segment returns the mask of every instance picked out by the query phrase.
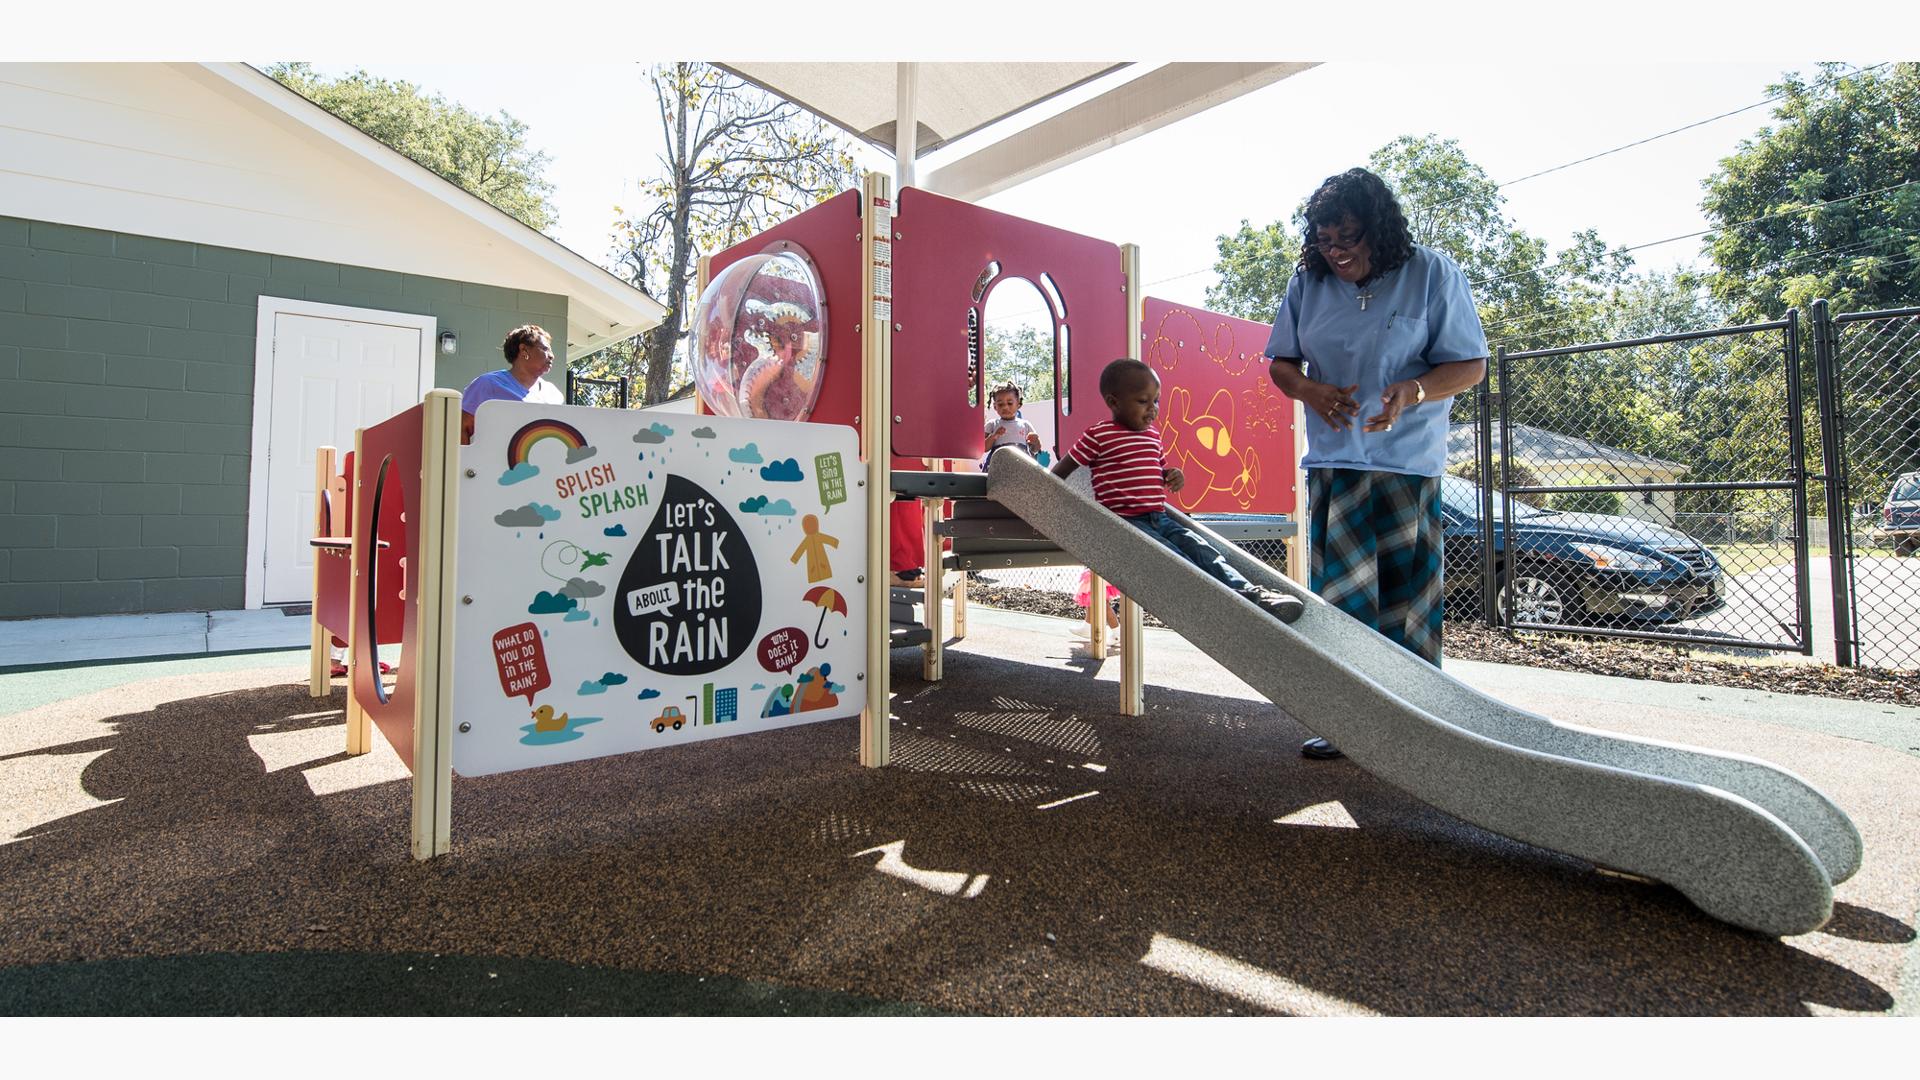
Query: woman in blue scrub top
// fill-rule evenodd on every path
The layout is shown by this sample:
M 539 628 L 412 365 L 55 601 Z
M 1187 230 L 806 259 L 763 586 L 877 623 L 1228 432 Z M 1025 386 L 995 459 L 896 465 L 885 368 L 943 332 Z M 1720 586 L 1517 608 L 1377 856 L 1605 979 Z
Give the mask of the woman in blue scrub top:
M 1319 596 L 1435 665 L 1440 665 L 1442 633 L 1442 525 L 1439 477 L 1444 473 L 1449 399 L 1481 382 L 1488 350 L 1466 277 L 1446 254 L 1411 242 L 1403 211 L 1383 180 L 1359 167 L 1327 179 L 1307 201 L 1303 252 L 1276 316 L 1267 349 L 1272 380 L 1281 391 L 1303 404 L 1306 420 L 1311 587 Z M 1310 758 L 1339 758 L 1340 751 L 1323 738 L 1306 741 L 1301 752 Z

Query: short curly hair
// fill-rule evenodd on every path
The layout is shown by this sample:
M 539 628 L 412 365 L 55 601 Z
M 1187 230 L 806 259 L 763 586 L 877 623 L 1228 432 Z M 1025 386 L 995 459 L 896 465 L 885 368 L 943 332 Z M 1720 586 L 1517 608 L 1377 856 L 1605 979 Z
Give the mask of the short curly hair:
M 503 349 L 506 360 L 510 364 L 517 360 L 520 348 L 524 345 L 541 340 L 551 341 L 551 335 L 539 325 L 529 324 L 519 327 L 509 332 L 503 342 Z
M 1316 231 L 1322 227 L 1337 227 L 1350 215 L 1364 231 L 1370 252 L 1370 277 L 1379 277 L 1401 266 L 1411 258 L 1412 246 L 1406 219 L 1398 201 L 1382 179 L 1368 170 L 1356 167 L 1326 179 L 1308 199 L 1304 212 L 1303 244 L 1298 267 L 1318 278 L 1331 272 L 1331 268 L 1316 245 Z
M 989 401 L 996 399 L 1001 395 L 1007 393 L 1013 394 L 1018 402 L 1024 403 L 1024 395 L 1020 386 L 1011 382 L 1005 382 L 991 390 L 989 397 Z
M 1120 394 L 1148 378 L 1157 379 L 1157 375 L 1145 362 L 1130 358 L 1118 358 L 1104 367 L 1098 381 L 1098 389 L 1103 398 Z

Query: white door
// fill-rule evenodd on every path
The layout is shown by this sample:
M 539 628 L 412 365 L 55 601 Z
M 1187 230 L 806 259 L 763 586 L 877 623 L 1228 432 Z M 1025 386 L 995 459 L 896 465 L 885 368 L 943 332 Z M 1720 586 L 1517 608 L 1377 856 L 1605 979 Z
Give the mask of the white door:
M 423 354 L 432 337 L 431 327 L 299 314 L 273 311 L 270 396 L 265 413 L 268 429 L 265 497 L 252 504 L 266 510 L 263 604 L 299 603 L 312 600 L 313 550 L 309 543 L 312 532 L 317 447 L 331 445 L 343 455 L 352 450 L 355 429 L 374 425 L 421 401 Z M 416 324 L 420 317 L 396 316 Z

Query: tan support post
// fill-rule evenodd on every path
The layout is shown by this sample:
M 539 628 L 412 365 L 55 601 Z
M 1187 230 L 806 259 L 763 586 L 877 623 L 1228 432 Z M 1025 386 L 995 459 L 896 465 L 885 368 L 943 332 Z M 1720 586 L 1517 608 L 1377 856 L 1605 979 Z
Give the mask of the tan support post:
M 1121 648 L 1120 713 L 1127 716 L 1138 716 L 1144 714 L 1144 635 L 1140 609 L 1130 596 L 1123 596 L 1119 615 Z M 1143 300 L 1140 269 L 1140 249 L 1138 245 L 1126 244 L 1121 249 L 1127 292 L 1127 357 L 1141 360 L 1142 340 Z
M 1105 660 L 1108 655 L 1108 640 L 1109 630 L 1106 619 L 1107 614 L 1106 581 L 1089 567 L 1088 604 L 1086 614 L 1088 624 L 1090 654 L 1094 659 Z
M 351 566 L 349 577 L 349 619 L 347 655 L 346 753 L 351 756 L 363 755 L 371 750 L 371 719 L 358 702 L 354 693 L 354 672 L 359 663 L 362 640 L 361 630 L 364 589 L 361 581 L 362 545 L 374 542 L 378 533 L 376 527 L 369 530 L 374 536 L 363 535 L 360 530 L 354 530 L 349 551 Z M 354 441 L 355 472 L 347 478 L 356 512 L 362 498 L 361 476 L 365 467 L 361 430 L 356 429 Z
M 891 296 L 875 298 L 874 244 L 878 230 L 890 228 L 893 194 L 887 177 L 870 171 L 864 176 L 861 224 L 862 284 L 857 327 L 862 328 L 862 448 L 866 458 L 865 480 L 868 515 L 867 540 L 867 609 L 866 704 L 860 724 L 860 762 L 872 768 L 890 763 L 890 629 L 889 514 L 892 449 Z
M 1308 544 L 1310 519 L 1307 504 L 1308 485 L 1306 472 L 1300 464 L 1304 457 L 1306 445 L 1303 403 L 1295 401 L 1293 405 L 1293 426 L 1295 434 L 1295 469 L 1292 478 L 1295 494 L 1294 535 L 1287 540 L 1289 575 L 1295 582 L 1311 588 L 1310 551 Z
M 945 635 L 943 593 L 944 582 L 942 560 L 941 538 L 937 530 L 941 520 L 941 499 L 922 499 L 921 504 L 924 531 L 923 558 L 923 624 L 931 636 L 923 647 L 923 677 L 929 682 L 939 682 L 943 677 L 943 659 Z M 935 462 L 936 471 L 942 471 L 945 464 Z
M 425 860 L 450 851 L 453 617 L 455 599 L 460 411 L 460 396 L 452 390 L 433 390 L 425 399 L 419 533 L 418 567 L 409 567 L 408 584 L 417 610 L 417 656 L 406 656 L 402 662 L 414 666 L 412 853 L 415 860 Z
M 953 595 L 953 602 L 950 635 L 957 640 L 964 639 L 966 635 L 967 573 L 963 570 L 956 570 L 950 587 Z M 970 461 L 964 465 L 949 460 L 946 464 L 947 471 L 957 471 L 962 468 L 972 468 Z M 944 557 L 944 547 L 936 554 L 940 557 Z
M 330 636 L 321 624 L 319 617 L 319 585 L 321 573 L 321 559 L 337 557 L 312 548 L 310 552 L 313 562 L 313 602 L 310 612 L 310 697 L 327 697 L 331 692 L 331 659 Z M 328 528 L 327 500 L 336 459 L 336 449 L 330 446 L 318 447 L 316 459 L 316 483 L 313 536 L 325 535 Z

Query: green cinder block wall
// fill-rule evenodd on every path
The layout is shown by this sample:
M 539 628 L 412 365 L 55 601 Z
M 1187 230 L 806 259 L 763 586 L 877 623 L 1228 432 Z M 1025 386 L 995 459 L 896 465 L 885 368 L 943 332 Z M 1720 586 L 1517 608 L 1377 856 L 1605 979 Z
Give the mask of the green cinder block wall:
M 437 354 L 435 385 L 459 389 L 477 374 L 503 366 L 499 344 L 512 327 L 535 322 L 553 331 L 562 353 L 567 297 L 360 267 L 0 216 L 0 618 L 240 608 L 243 604 L 258 296 L 265 295 L 432 316 L 459 336 L 456 355 Z

